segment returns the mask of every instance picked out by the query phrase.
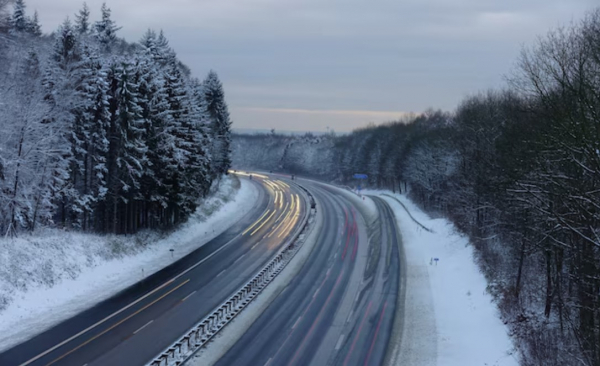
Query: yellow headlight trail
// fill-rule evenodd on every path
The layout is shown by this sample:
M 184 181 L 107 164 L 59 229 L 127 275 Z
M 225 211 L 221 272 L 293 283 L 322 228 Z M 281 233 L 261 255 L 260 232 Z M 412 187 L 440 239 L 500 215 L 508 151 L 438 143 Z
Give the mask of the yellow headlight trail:
M 290 219 L 288 225 L 282 230 L 278 236 L 279 237 L 280 237 L 285 234 L 286 235 L 291 231 L 298 219 L 300 211 L 300 206 L 301 205 L 297 204 L 294 211 L 293 215 Z M 299 202 L 299 197 L 296 193 L 296 202 L 300 203 Z
M 284 218 L 271 232 L 268 236 L 269 237 L 270 237 L 285 223 L 291 212 L 292 208 L 290 206 L 290 210 L 288 210 L 289 203 L 290 202 L 286 203 L 286 207 L 278 218 L 278 220 L 280 219 L 283 214 L 288 214 Z M 293 201 L 292 204 L 293 206 Z
M 279 180 L 277 181 L 275 182 L 277 182 L 284 186 L 284 187 L 289 188 L 290 188 L 290 186 L 284 182 Z
M 293 215 L 297 208 L 299 203 L 299 201 L 294 199 L 294 195 L 291 195 L 292 199 L 292 204 L 286 216 L 282 222 L 283 229 L 281 230 L 279 235 L 277 236 L 281 238 L 281 233 L 285 232 L 285 230 L 289 225 L 292 221 Z
M 257 220 L 248 228 L 241 234 L 244 235 L 260 222 L 270 211 L 270 209 L 269 209 L 265 211 L 261 217 Z
M 273 211 L 263 222 L 263 223 L 250 234 L 251 236 L 253 235 L 265 225 L 265 223 L 269 221 L 270 219 L 276 212 L 274 209 Z

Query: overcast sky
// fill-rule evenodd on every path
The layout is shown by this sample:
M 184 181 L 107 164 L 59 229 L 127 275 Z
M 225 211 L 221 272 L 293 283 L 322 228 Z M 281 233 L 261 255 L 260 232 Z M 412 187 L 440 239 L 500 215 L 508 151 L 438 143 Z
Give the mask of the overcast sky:
M 107 0 L 114 19 L 122 28 L 119 35 L 130 41 L 137 41 L 147 28 L 163 29 L 180 58 L 202 79 L 211 67 L 219 74 L 224 86 L 235 128 L 325 131 L 328 127 L 338 131 L 347 131 L 371 122 L 379 123 L 395 119 L 409 112 L 421 112 L 429 107 L 453 110 L 463 97 L 490 88 L 501 87 L 505 76 L 511 72 L 521 47 L 535 41 L 536 36 L 545 34 L 549 29 L 576 21 L 597 4 L 596 0 L 243 0 Z M 38 9 L 44 31 L 53 31 L 68 14 L 72 17 L 84 2 L 77 0 L 26 0 L 29 12 Z M 94 20 L 98 18 L 102 0 L 88 0 Z

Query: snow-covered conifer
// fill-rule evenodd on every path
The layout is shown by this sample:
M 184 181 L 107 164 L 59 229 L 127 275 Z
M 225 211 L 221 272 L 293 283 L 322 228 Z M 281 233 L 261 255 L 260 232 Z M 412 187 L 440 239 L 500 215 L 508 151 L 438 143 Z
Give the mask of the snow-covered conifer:
M 75 27 L 77 31 L 81 34 L 88 34 L 91 28 L 89 17 L 90 17 L 90 11 L 88 5 L 84 1 L 83 6 L 75 16 Z
M 225 99 L 223 87 L 215 71 L 210 71 L 203 83 L 204 97 L 206 108 L 211 119 L 210 126 L 212 145 L 212 153 L 214 172 L 217 175 L 226 174 L 231 165 L 231 121 L 229 115 L 228 108 Z
M 101 10 L 101 20 L 96 22 L 94 26 L 95 35 L 99 43 L 107 49 L 116 41 L 117 37 L 116 32 L 122 28 L 117 26 L 111 17 L 111 9 L 107 7 L 106 3 L 103 3 Z
M 15 32 L 26 32 L 28 29 L 28 20 L 26 14 L 26 6 L 24 0 L 15 0 L 14 8 L 13 13 L 11 17 L 11 29 Z
M 34 12 L 34 16 L 27 21 L 27 32 L 37 37 L 41 36 L 42 34 L 41 26 L 39 22 L 39 16 L 37 10 Z

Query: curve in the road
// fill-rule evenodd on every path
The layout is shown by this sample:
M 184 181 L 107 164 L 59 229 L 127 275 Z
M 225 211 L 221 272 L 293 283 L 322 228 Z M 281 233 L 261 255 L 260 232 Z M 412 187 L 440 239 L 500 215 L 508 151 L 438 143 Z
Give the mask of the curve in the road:
M 305 181 L 306 185 L 318 201 L 318 208 L 323 211 L 324 225 L 318 236 L 315 248 L 298 274 L 218 362 L 217 366 L 296 365 L 381 365 L 385 356 L 392 331 L 398 290 L 399 273 L 398 235 L 392 211 L 383 200 L 374 198 L 379 214 L 379 226 L 375 228 L 368 247 L 366 228 L 353 204 L 335 189 Z M 369 261 L 374 261 L 374 270 L 365 276 L 365 269 Z

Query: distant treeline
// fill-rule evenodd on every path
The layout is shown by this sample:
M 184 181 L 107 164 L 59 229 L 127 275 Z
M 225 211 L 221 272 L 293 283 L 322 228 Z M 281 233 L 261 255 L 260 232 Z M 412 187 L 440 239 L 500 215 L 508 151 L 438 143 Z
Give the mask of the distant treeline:
M 357 130 L 346 136 L 335 135 L 290 137 L 275 134 L 250 136 L 235 135 L 233 139 L 234 165 L 239 167 L 283 171 L 311 176 L 346 184 L 354 184 L 353 173 L 369 174 L 368 186 L 406 192 L 430 213 L 449 217 L 459 229 L 470 236 L 483 269 L 490 282 L 490 291 L 496 296 L 504 320 L 509 326 L 522 357 L 522 364 L 551 366 L 568 365 L 600 366 L 600 10 L 594 10 L 579 24 L 553 31 L 530 48 L 524 50 L 506 90 L 483 93 L 463 100 L 454 113 L 431 111 L 405 121 Z
M 132 233 L 142 228 L 168 228 L 185 220 L 195 209 L 199 199 L 206 195 L 214 181 L 227 172 L 230 164 L 230 121 L 222 85 L 212 70 L 202 82 L 191 77 L 189 69 L 179 61 L 164 35 L 149 30 L 138 43 L 129 43 L 117 37 L 118 27 L 111 18 L 111 10 L 103 4 L 98 22 L 91 21 L 89 8 L 84 4 L 72 23 L 68 17 L 52 35 L 43 35 L 36 15 L 27 17 L 24 0 L 15 0 L 11 13 L 6 1 L 0 0 L 0 19 L 9 19 L 0 25 L 0 235 L 15 235 L 22 230 L 33 230 L 40 224 L 107 233 Z

